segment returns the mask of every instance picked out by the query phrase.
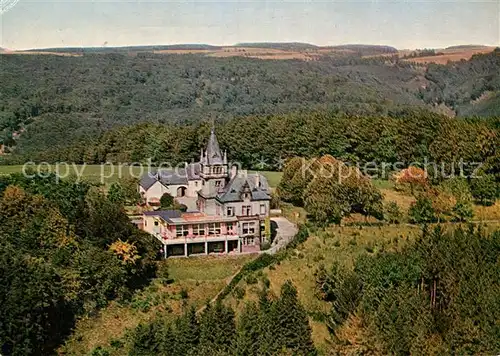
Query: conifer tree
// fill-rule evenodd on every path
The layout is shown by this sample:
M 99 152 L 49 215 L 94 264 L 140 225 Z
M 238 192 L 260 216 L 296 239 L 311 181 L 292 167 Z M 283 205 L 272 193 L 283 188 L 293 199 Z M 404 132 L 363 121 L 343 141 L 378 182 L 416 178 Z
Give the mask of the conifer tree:
M 152 323 L 141 324 L 136 328 L 132 338 L 132 343 L 129 354 L 131 356 L 144 356 L 164 354 L 172 354 L 171 346 L 173 341 L 172 336 L 172 329 L 170 324 L 166 323 L 163 318 L 158 317 Z
M 236 332 L 235 318 L 234 311 L 229 307 L 224 306 L 219 300 L 214 307 L 208 305 L 201 317 L 200 328 L 200 346 L 205 347 L 211 347 L 218 350 L 225 351 L 229 350 L 233 344 Z
M 238 328 L 237 327 L 238 334 L 235 347 L 235 353 L 238 355 L 247 356 L 259 354 L 259 349 L 262 327 L 262 318 L 263 314 L 254 302 L 251 302 L 246 305 L 239 319 Z
M 270 345 L 270 349 L 266 351 L 272 354 L 283 352 L 288 353 L 290 352 L 295 355 L 314 355 L 316 352 L 311 337 L 311 331 L 306 312 L 298 301 L 297 292 L 291 281 L 286 281 L 282 287 L 280 297 L 271 307 L 269 318 L 269 325 L 273 326 L 274 341 Z
M 198 345 L 199 339 L 199 325 L 198 321 L 194 307 L 192 307 L 187 311 L 183 315 L 176 319 L 175 324 L 174 342 L 172 355 L 178 355 L 183 356 L 185 355 Z

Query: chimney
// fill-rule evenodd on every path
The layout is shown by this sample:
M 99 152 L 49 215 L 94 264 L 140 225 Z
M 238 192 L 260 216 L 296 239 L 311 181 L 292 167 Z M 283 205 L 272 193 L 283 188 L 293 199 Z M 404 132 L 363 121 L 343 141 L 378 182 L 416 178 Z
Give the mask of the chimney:
M 230 177 L 231 179 L 235 177 L 236 177 L 236 176 L 238 172 L 238 167 L 235 165 L 234 164 L 231 168 L 231 173 Z
M 256 173 L 255 176 L 255 184 L 256 188 L 260 188 L 260 174 Z

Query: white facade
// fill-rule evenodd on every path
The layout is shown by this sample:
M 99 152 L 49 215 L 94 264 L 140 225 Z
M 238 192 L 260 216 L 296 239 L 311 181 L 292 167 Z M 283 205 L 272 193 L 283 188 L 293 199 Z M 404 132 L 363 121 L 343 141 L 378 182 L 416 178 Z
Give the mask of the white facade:
M 177 185 L 170 185 L 166 186 L 159 181 L 157 181 L 146 190 L 143 186 L 139 186 L 139 192 L 147 204 L 159 202 L 162 196 L 167 193 L 174 197 L 189 196 L 196 196 L 195 186 L 194 182 L 191 184 L 183 185 L 185 184 Z

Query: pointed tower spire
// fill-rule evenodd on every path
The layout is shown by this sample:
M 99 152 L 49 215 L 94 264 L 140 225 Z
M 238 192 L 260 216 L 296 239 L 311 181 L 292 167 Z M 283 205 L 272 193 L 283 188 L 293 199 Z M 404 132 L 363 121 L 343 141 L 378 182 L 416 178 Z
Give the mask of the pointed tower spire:
M 212 127 L 209 140 L 206 151 L 206 160 L 207 164 L 222 164 L 223 159 L 217 138 L 215 134 L 215 131 L 213 127 Z
M 224 150 L 224 154 L 223 163 L 225 165 L 227 165 L 227 150 Z

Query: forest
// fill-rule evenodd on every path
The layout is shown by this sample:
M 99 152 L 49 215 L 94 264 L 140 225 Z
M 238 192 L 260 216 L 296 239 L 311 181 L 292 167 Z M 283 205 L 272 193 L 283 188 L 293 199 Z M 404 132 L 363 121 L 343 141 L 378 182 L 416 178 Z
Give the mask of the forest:
M 283 177 L 272 197 L 272 205 L 299 226 L 299 231 L 290 244 L 276 255 L 221 262 L 222 278 L 171 280 L 174 263 L 160 260 L 158 241 L 132 224 L 126 209 L 138 202 L 136 182 L 122 180 L 107 187 L 54 175 L 0 175 L 0 354 L 5 355 L 47 355 L 69 350 L 83 339 L 78 321 L 88 320 L 93 334 L 106 334 L 106 324 L 92 324 L 112 306 L 120 311 L 139 310 L 134 321 L 109 338 L 86 344 L 92 356 L 125 355 L 259 355 L 372 354 L 495 354 L 499 352 L 500 286 L 498 222 L 475 220 L 476 213 L 488 209 L 497 217 L 500 192 L 500 50 L 457 63 L 424 66 L 390 57 L 363 57 L 361 53 L 324 56 L 315 61 L 264 61 L 246 58 L 217 58 L 189 55 L 85 53 L 81 56 L 1 55 L 0 132 L 6 154 L 0 156 L 0 165 L 45 162 L 153 164 L 197 161 L 214 123 L 221 149 L 227 149 L 229 160 L 249 169 L 283 171 Z M 336 181 L 317 174 L 325 171 L 350 178 Z M 373 164 L 371 172 L 383 179 L 370 179 L 361 168 Z M 202 275 L 208 259 L 198 258 L 197 274 Z M 467 178 L 450 176 L 462 168 Z M 307 174 L 299 174 L 303 164 L 311 167 Z M 112 324 L 122 322 L 119 313 L 112 318 Z M 426 176 L 427 162 L 436 163 Z M 206 306 L 195 305 L 203 297 Z M 391 187 L 382 192 L 381 183 Z
M 357 352 L 381 354 L 407 355 L 415 353 L 430 354 L 496 354 L 500 348 L 500 336 L 498 326 L 500 287 L 498 282 L 500 274 L 498 260 L 500 232 L 489 235 L 484 232 L 464 229 L 446 233 L 439 227 L 432 231 L 425 231 L 416 242 L 397 252 L 385 252 L 374 255 L 364 255 L 356 259 L 352 270 L 335 263 L 328 270 L 322 267 L 317 270 L 316 288 L 318 298 L 331 302 L 331 310 L 326 321 L 330 329 L 334 333 L 357 318 L 362 318 L 364 331 L 359 337 L 358 343 L 364 345 Z
M 2 286 L 0 293 L 0 349 L 2 355 L 44 355 L 53 353 L 54 349 L 69 335 L 77 318 L 83 315 L 92 315 L 105 306 L 112 300 L 126 300 L 138 289 L 149 283 L 156 272 L 157 247 L 152 237 L 133 226 L 121 205 L 101 192 L 97 187 L 84 183 L 62 182 L 55 176 L 29 179 L 19 174 L 0 178 L 0 261 L 0 278 Z
M 222 148 L 227 150 L 230 161 L 240 163 L 244 168 L 266 170 L 281 170 L 286 159 L 297 156 L 307 158 L 317 157 L 328 154 L 344 162 L 361 165 L 371 162 L 377 163 L 380 171 L 381 163 L 394 164 L 399 163 L 403 169 L 412 163 L 416 165 L 434 162 L 447 173 L 462 160 L 466 169 L 473 170 L 480 162 L 492 170 L 499 166 L 500 122 L 498 117 L 484 118 L 452 118 L 425 111 L 403 110 L 384 116 L 356 116 L 323 112 L 299 112 L 291 114 L 260 116 L 230 119 L 216 124 L 217 135 Z M 3 157 L 3 163 L 21 164 L 27 161 L 66 162 L 97 164 L 105 162 L 122 163 L 146 163 L 150 158 L 153 163 L 169 162 L 173 165 L 187 161 L 198 161 L 200 147 L 204 147 L 209 135 L 210 123 L 198 124 L 140 124 L 112 129 L 95 138 L 88 138 L 69 146 L 58 146 L 57 140 L 64 137 L 64 133 L 52 131 L 51 139 L 44 141 L 45 129 L 40 132 L 30 131 L 25 134 L 27 153 Z M 386 178 L 395 167 L 389 166 L 386 172 L 379 171 L 381 178 Z M 36 149 L 45 144 L 52 149 Z
M 232 118 L 243 119 L 254 116 L 285 115 L 301 111 L 322 111 L 362 115 L 374 114 L 384 116 L 409 108 L 441 111 L 444 103 L 457 116 L 498 115 L 498 102 L 500 54 L 498 49 L 491 53 L 474 56 L 471 60 L 448 64 L 423 66 L 392 57 L 364 57 L 357 53 L 322 56 L 316 61 L 307 62 L 298 60 L 270 61 L 239 57 L 229 58 L 218 58 L 195 55 L 172 55 L 145 53 L 129 56 L 123 53 L 87 53 L 81 56 L 27 55 L 0 55 L 0 61 L 3 69 L 0 75 L 1 82 L 0 129 L 2 142 L 14 152 L 23 152 L 67 145 L 79 140 L 94 138 L 114 127 L 147 122 L 160 124 L 193 123 L 212 120 L 225 121 Z M 35 143 L 30 142 L 38 135 Z

